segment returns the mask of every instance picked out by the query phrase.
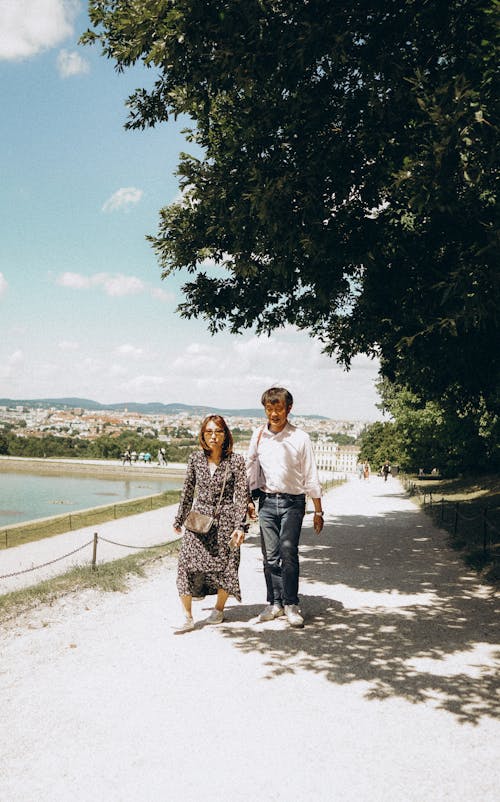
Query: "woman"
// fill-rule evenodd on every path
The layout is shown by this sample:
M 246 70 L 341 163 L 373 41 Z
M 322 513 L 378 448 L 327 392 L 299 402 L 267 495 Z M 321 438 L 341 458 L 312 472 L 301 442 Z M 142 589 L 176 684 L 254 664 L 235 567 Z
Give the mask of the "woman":
M 231 433 L 224 419 L 218 415 L 209 415 L 202 423 L 198 440 L 202 450 L 192 454 L 188 463 L 187 472 L 177 515 L 174 521 L 174 531 L 179 534 L 193 503 L 196 488 L 195 510 L 213 516 L 220 500 L 218 522 L 205 536 L 185 529 L 178 562 L 177 585 L 186 619 L 177 632 L 186 632 L 193 629 L 192 602 L 193 596 L 217 595 L 215 607 L 205 623 L 218 624 L 224 620 L 224 607 L 228 597 L 232 595 L 241 601 L 238 573 L 240 558 L 240 546 L 245 537 L 244 522 L 246 516 L 248 497 L 245 463 L 243 457 L 232 452 L 233 442 Z

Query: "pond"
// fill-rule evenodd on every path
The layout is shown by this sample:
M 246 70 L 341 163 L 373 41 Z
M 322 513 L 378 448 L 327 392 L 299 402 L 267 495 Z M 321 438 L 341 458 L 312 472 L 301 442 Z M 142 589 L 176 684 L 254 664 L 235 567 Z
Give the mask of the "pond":
M 182 489 L 183 477 L 160 478 L 135 476 L 130 479 L 112 479 L 78 475 L 41 475 L 24 472 L 0 472 L 0 526 L 7 526 L 18 523 L 124 501 L 144 496 L 150 496 L 169 490 Z

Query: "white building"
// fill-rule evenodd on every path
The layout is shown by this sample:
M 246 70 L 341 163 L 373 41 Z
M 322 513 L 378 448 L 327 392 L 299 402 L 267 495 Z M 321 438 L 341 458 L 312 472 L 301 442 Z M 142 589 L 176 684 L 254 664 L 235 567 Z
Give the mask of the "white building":
M 343 474 L 356 472 L 356 466 L 360 449 L 358 446 L 350 445 L 339 445 L 338 443 L 321 439 L 313 443 L 313 449 L 318 469 L 320 472 L 339 473 Z

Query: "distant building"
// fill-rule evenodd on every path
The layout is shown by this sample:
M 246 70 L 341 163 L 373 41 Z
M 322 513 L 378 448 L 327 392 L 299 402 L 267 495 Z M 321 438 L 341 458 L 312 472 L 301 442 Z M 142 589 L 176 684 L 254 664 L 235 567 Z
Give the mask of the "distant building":
M 322 439 L 312 443 L 315 456 L 318 469 L 322 471 L 327 471 L 345 473 L 355 473 L 360 449 L 358 446 L 350 445 L 339 445 L 338 443 Z
M 338 447 L 337 458 L 337 471 L 348 473 L 355 473 L 359 457 L 360 449 L 358 446 L 352 445 L 343 445 Z

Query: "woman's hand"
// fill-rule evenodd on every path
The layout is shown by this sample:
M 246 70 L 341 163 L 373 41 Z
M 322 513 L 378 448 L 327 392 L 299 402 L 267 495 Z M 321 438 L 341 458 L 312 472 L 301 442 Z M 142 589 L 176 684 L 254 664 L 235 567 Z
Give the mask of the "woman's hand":
M 230 547 L 235 548 L 239 547 L 244 542 L 245 536 L 245 532 L 240 529 L 235 529 L 232 533 L 230 540 Z

